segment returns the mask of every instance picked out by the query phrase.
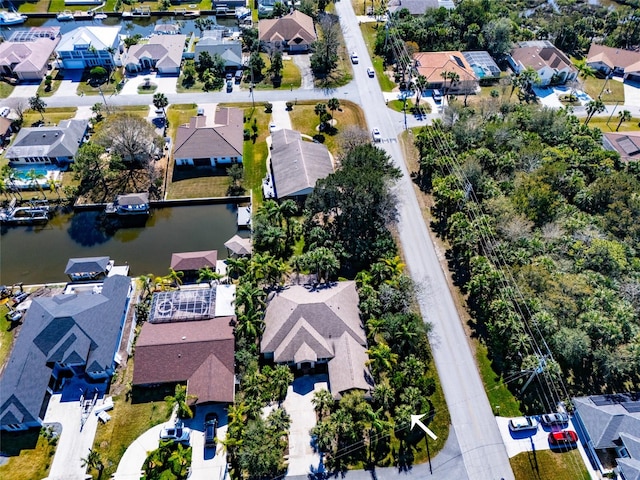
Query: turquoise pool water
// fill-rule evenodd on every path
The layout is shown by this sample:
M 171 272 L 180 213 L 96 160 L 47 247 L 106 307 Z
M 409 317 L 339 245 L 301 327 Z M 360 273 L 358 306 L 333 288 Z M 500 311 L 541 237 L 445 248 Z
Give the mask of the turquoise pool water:
M 472 68 L 476 74 L 479 79 L 481 79 L 485 77 L 486 75 L 484 69 L 476 65 L 472 65 Z
M 58 167 L 50 165 L 20 165 L 12 168 L 15 178 L 23 180 L 27 180 L 28 176 L 27 175 L 29 171 L 34 170 L 37 175 L 42 175 L 46 177 L 50 171 L 61 171 Z

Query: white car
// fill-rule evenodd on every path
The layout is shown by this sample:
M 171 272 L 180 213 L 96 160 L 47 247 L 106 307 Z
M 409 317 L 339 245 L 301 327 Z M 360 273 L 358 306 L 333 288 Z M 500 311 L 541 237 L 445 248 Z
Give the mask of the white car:
M 172 441 L 175 443 L 181 443 L 187 446 L 190 442 L 190 435 L 191 431 L 188 427 L 184 427 L 182 423 L 177 423 L 172 426 L 167 426 L 162 429 L 159 436 L 160 440 L 168 441 Z
M 274 132 L 277 128 L 277 127 L 276 123 L 273 122 L 269 124 L 269 130 L 270 132 Z
M 508 426 L 510 431 L 515 432 L 531 430 L 537 430 L 538 426 L 537 422 L 530 417 L 516 417 L 509 420 Z
M 373 78 L 375 74 L 374 70 L 371 68 L 367 68 L 367 75 L 371 78 Z
M 10 113 L 11 111 L 9 107 L 4 107 L 0 113 L 0 117 L 7 117 Z
M 372 131 L 372 133 L 373 141 L 377 143 L 381 142 L 382 140 L 381 134 L 378 128 L 374 128 Z
M 354 51 L 353 51 L 350 56 L 350 58 L 353 64 L 358 64 L 359 62 L 358 54 Z

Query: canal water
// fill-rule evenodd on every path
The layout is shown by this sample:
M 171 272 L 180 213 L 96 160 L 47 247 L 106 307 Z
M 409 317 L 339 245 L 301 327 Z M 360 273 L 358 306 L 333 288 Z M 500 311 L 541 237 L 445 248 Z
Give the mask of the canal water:
M 235 205 L 197 205 L 154 209 L 143 226 L 118 226 L 105 219 L 103 213 L 98 211 L 84 211 L 75 213 L 57 214 L 44 226 L 30 226 L 3 227 L 0 231 L 0 284 L 10 285 L 16 282 L 32 284 L 69 281 L 64 272 L 69 257 L 110 256 L 117 265 L 129 263 L 131 276 L 137 276 L 142 274 L 167 275 L 172 253 L 205 250 L 218 250 L 218 258 L 226 258 L 227 254 L 224 243 L 237 232 Z

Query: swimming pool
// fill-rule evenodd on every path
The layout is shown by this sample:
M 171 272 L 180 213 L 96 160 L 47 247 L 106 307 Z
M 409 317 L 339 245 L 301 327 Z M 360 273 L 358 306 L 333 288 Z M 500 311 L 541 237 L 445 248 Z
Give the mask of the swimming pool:
M 12 173 L 16 179 L 24 180 L 28 180 L 28 173 L 33 170 L 37 176 L 41 175 L 47 178 L 51 177 L 56 178 L 59 174 L 60 170 L 57 166 L 49 165 L 20 165 L 12 167 Z
M 485 78 L 486 74 L 485 70 L 481 67 L 475 64 L 471 65 L 471 66 L 473 70 L 476 74 L 479 80 L 480 79 Z

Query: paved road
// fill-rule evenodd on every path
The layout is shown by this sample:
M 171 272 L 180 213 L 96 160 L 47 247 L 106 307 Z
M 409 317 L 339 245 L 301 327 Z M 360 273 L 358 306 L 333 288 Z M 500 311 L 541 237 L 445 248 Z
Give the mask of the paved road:
M 341 23 L 348 51 L 356 50 L 361 58 L 360 63 L 354 66 L 354 79 L 361 97 L 361 104 L 369 125 L 379 127 L 384 140 L 381 146 L 394 160 L 403 173 L 396 190 L 399 200 L 400 221 L 399 233 L 411 276 L 418 284 L 423 294 L 419 300 L 421 311 L 425 319 L 433 324 L 431 339 L 435 361 L 452 420 L 452 433 L 458 440 L 467 477 L 472 480 L 512 479 L 513 475 L 505 448 L 491 409 L 464 331 L 433 244 L 422 216 L 400 147 L 395 139 L 397 122 L 392 120 L 386 107 L 378 82 L 366 76 L 366 70 L 371 64 L 352 6 L 350 2 L 336 2 L 335 7 Z

